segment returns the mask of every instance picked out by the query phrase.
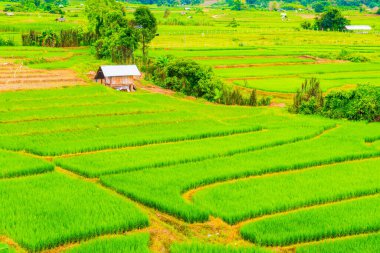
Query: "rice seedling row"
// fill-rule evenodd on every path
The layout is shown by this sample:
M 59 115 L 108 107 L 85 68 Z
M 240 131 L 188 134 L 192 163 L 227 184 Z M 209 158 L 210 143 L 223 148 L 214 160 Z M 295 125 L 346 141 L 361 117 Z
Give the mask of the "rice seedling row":
M 50 133 L 35 135 L 7 136 L 2 137 L 3 141 L 0 146 L 6 149 L 15 150 L 24 150 L 28 152 L 40 155 L 58 155 L 93 151 L 97 150 L 126 147 L 131 146 L 138 146 L 157 143 L 206 138 L 216 136 L 223 136 L 237 133 L 241 133 L 255 131 L 262 129 L 261 126 L 247 124 L 250 122 L 243 119 L 241 120 L 226 120 L 222 122 L 218 122 L 209 120 L 197 120 L 193 121 L 177 122 L 173 124 L 165 123 L 158 124 L 142 125 L 132 130 L 128 127 L 99 128 L 99 129 L 80 130 L 67 132 Z M 148 139 L 146 133 L 155 133 Z
M 376 232 L 380 230 L 380 195 L 377 195 L 330 205 L 296 212 L 269 218 L 247 224 L 241 228 L 241 235 L 246 239 L 261 245 L 273 246 L 278 245 L 289 245 L 304 242 L 320 240 L 324 239 L 371 232 Z
M 293 173 L 276 175 L 268 177 L 256 178 L 218 185 L 195 193 L 192 199 L 194 204 L 207 210 L 215 217 L 220 217 L 229 223 L 234 223 L 256 217 L 284 211 L 306 206 L 310 206 L 360 196 L 372 194 L 380 192 L 380 174 L 378 169 L 380 166 L 380 159 L 369 160 L 319 167 L 315 169 Z
M 46 172 L 54 170 L 54 166 L 50 163 L 40 159 L 8 151 L 0 150 L 0 179 L 3 178 L 13 177 L 33 174 L 37 174 Z
M 302 127 L 294 123 L 294 126 L 275 129 L 258 129 L 251 132 L 217 137 L 213 137 L 197 140 L 161 144 L 138 147 L 130 149 L 95 153 L 76 156 L 65 158 L 57 158 L 53 161 L 58 165 L 64 168 L 89 177 L 96 177 L 102 175 L 135 170 L 152 167 L 158 167 L 198 161 L 232 155 L 275 146 L 311 138 L 323 133 L 330 126 Z M 194 147 L 197 147 L 197 152 L 194 152 Z M 266 124 L 265 128 L 270 126 Z
M 148 233 L 136 233 L 132 234 L 114 236 L 111 236 L 102 238 L 94 239 L 84 242 L 77 246 L 72 247 L 67 250 L 61 252 L 68 253 L 84 253 L 91 252 L 114 253 L 122 253 L 126 252 L 135 253 L 147 253 L 151 252 L 149 248 L 149 237 L 150 237 Z
M 27 110 L 11 112 L 0 112 L 0 123 L 16 122 L 36 120 L 41 120 L 63 118 L 73 118 L 85 116 L 110 115 L 130 114 L 134 114 L 151 112 L 160 112 L 169 110 L 162 106 L 159 110 L 153 105 L 147 105 L 143 103 L 134 103 L 126 102 L 128 103 L 112 104 L 108 104 L 104 105 L 102 104 L 87 106 L 79 106 L 61 107 L 50 109 L 45 109 Z
M 351 238 L 346 238 L 339 240 L 327 241 L 315 244 L 308 245 L 297 247 L 297 252 L 302 253 L 339 253 L 343 252 L 358 253 L 367 253 L 380 252 L 380 236 L 379 232 L 374 234 L 370 234 Z
M 376 125 L 352 124 L 347 123 L 316 138 L 266 149 L 215 159 L 211 159 L 198 162 L 160 168 L 148 169 L 113 175 L 99 177 L 103 184 L 140 202 L 190 222 L 208 220 L 209 212 L 185 201 L 180 194 L 200 186 L 226 180 L 282 171 L 295 170 L 315 166 L 371 157 L 380 156 L 380 152 L 377 148 L 366 145 L 363 140 L 365 135 L 376 131 Z
M 119 233 L 147 226 L 148 222 L 147 216 L 140 211 L 134 204 L 118 196 L 110 194 L 91 183 L 53 172 L 30 177 L 0 180 L 0 201 L 2 205 L 0 212 L 0 232 L 15 241 L 24 248 L 30 251 L 38 251 L 81 240 L 104 234 Z
M 200 118 L 198 115 L 184 114 L 183 112 L 171 111 L 164 111 L 166 112 L 154 113 L 126 114 L 116 115 L 95 116 L 68 118 L 63 118 L 44 120 L 29 121 L 24 122 L 6 123 L 0 124 L 0 135 L 12 136 L 23 135 L 30 135 L 52 133 L 56 132 L 73 131 L 89 129 L 94 129 L 114 127 L 133 127 L 141 125 L 158 124 L 164 124 L 196 120 Z

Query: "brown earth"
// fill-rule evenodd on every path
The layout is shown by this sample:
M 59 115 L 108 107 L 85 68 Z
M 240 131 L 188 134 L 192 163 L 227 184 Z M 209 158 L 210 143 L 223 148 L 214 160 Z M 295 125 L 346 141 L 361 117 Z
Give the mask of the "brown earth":
M 83 80 L 78 77 L 74 71 L 70 70 L 51 70 L 31 69 L 25 66 L 18 64 L 6 63 L 2 63 L 0 66 L 0 91 L 28 90 L 33 89 L 42 89 L 71 86 L 82 85 L 87 84 Z

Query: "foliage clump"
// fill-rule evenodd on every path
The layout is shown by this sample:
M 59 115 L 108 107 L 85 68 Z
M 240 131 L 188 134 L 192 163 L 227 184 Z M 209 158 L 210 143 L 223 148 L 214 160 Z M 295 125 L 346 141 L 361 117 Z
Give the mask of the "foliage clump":
M 231 22 L 226 26 L 229 27 L 234 27 L 234 28 L 239 26 L 240 25 L 236 20 L 234 17 Z
M 58 32 L 51 30 L 47 30 L 40 32 L 35 31 L 31 29 L 28 33 L 22 34 L 22 46 L 32 46 L 55 47 L 67 47 L 88 46 L 95 42 L 97 38 L 95 34 L 91 32 L 84 31 L 81 29 L 70 29 L 66 30 L 62 30 Z
M 294 113 L 309 114 L 314 114 L 320 112 L 323 106 L 323 98 L 322 91 L 320 87 L 320 81 L 315 78 L 311 78 L 310 80 L 305 80 L 301 87 L 297 92 L 294 98 L 293 104 L 289 110 Z
M 380 121 L 380 87 L 368 85 L 359 85 L 356 89 L 344 91 L 345 90 L 333 91 L 324 97 L 320 87 L 320 83 L 317 79 L 313 78 L 309 80 L 305 80 L 300 90 L 298 90 L 294 98 L 293 104 L 289 109 L 290 112 L 304 114 L 317 114 L 331 118 L 343 118 L 352 120 Z
M 192 60 L 180 58 L 176 58 L 169 56 L 165 56 L 163 57 L 159 57 L 147 70 L 147 77 L 159 86 L 183 93 L 187 95 L 205 99 L 212 102 L 230 105 L 248 105 L 252 106 L 261 105 L 269 105 L 272 100 L 268 97 L 257 100 L 256 91 L 253 89 L 249 97 L 245 96 L 239 89 L 235 89 L 228 87 L 222 83 L 222 81 L 214 75 L 212 68 L 208 66 L 203 66 Z
M 9 39 L 4 39 L 0 37 L 0 46 L 14 46 L 15 44 L 13 40 Z
M 316 18 L 314 26 L 319 30 L 341 31 L 345 29 L 345 26 L 350 24 L 350 21 L 343 16 L 341 12 L 338 8 L 330 8 L 325 12 L 321 15 L 322 16 Z
M 29 12 L 38 11 L 36 10 L 47 12 L 53 14 L 64 14 L 64 12 L 62 8 L 63 7 L 68 5 L 68 0 L 57 0 L 53 1 L 49 0 L 13 0 L 9 2 L 18 2 L 14 4 L 9 4 L 5 5 L 4 9 L 4 12 Z
M 143 59 L 146 60 L 148 45 L 156 35 L 157 27 L 157 22 L 154 16 L 147 7 L 143 6 L 138 7 L 134 13 L 134 19 L 128 20 L 126 16 L 127 13 L 124 5 L 114 0 L 86 0 L 86 12 L 89 23 L 89 31 L 94 32 L 98 39 L 94 46 L 96 51 L 96 55 L 98 58 L 109 59 L 116 63 L 123 64 L 132 62 L 134 56 L 134 52 L 141 42 L 143 54 Z
M 332 92 L 325 97 L 325 102 L 323 110 L 323 115 L 332 118 L 346 118 L 350 120 L 359 120 L 376 121 L 380 121 L 380 88 L 378 87 L 367 85 L 359 85 L 357 89 L 345 91 L 336 91 Z

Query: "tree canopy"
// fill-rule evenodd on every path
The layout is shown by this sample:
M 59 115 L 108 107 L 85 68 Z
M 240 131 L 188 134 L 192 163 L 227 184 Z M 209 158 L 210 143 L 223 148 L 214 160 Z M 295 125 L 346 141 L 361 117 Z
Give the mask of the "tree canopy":
M 97 58 L 107 58 L 117 63 L 130 63 L 133 59 L 134 51 L 139 47 L 139 43 L 142 43 L 144 58 L 146 55 L 146 50 L 148 45 L 155 36 L 156 35 L 157 27 L 156 19 L 147 7 L 141 7 L 137 8 L 134 14 L 134 20 L 128 20 L 126 17 L 126 12 L 124 6 L 114 0 L 87 0 L 85 9 L 89 22 L 89 27 L 90 31 L 94 32 L 98 38 L 95 44 L 96 54 Z
M 350 21 L 343 16 L 339 9 L 335 8 L 330 8 L 325 12 L 324 12 L 321 16 L 316 18 L 315 23 L 316 28 L 320 29 L 318 30 L 323 30 L 340 31 L 346 28 L 345 27 L 345 26 L 350 24 Z

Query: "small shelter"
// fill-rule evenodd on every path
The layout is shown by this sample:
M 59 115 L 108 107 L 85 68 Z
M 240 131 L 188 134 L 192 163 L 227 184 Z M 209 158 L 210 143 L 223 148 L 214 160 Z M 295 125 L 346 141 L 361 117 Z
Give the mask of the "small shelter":
M 281 16 L 282 21 L 287 21 L 288 19 L 287 13 L 283 12 L 282 11 Z
M 6 12 L 6 14 L 5 12 L 6 16 L 14 16 L 14 13 L 12 12 Z
M 63 17 L 59 17 L 61 18 L 57 18 L 56 21 L 59 22 L 64 22 L 67 20 Z
M 133 91 L 135 88 L 134 81 L 139 78 L 141 74 L 136 65 L 107 65 L 99 67 L 94 79 L 98 82 L 98 80 L 105 85 L 116 89 L 121 90 Z
M 361 33 L 367 33 L 372 30 L 371 26 L 367 25 L 348 25 L 346 26 L 345 27 L 345 28 L 347 31 Z

